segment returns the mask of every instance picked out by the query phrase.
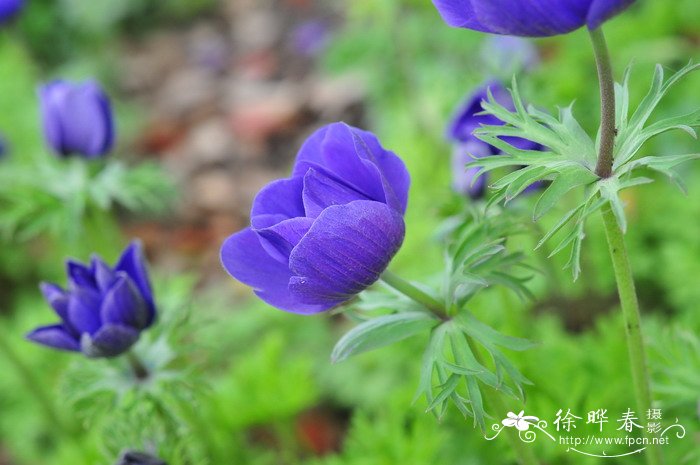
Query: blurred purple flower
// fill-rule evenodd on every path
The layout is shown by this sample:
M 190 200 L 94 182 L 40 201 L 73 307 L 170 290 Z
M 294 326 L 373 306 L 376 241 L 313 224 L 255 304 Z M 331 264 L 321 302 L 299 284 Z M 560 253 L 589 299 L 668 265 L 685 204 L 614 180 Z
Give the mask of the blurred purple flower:
M 479 167 L 465 168 L 465 165 L 477 159 L 489 156 L 493 154 L 490 146 L 480 141 L 470 141 L 470 142 L 459 144 L 454 144 L 452 155 L 452 186 L 454 191 L 461 195 L 466 195 L 473 199 L 482 199 L 486 192 L 488 178 L 488 174 L 483 174 L 475 179 L 475 177 L 479 170 Z
M 473 134 L 475 130 L 484 125 L 501 125 L 506 124 L 492 114 L 481 114 L 484 110 L 481 103 L 488 99 L 489 89 L 496 102 L 511 110 L 515 109 L 510 93 L 500 82 L 493 80 L 479 87 L 467 97 L 463 103 L 459 106 L 448 127 L 447 134 L 448 139 L 457 143 L 484 143 Z M 538 144 L 522 138 L 510 137 L 502 139 L 517 148 L 524 150 L 539 150 Z M 490 146 L 493 154 L 499 152 L 496 148 Z
M 17 15 L 24 6 L 24 0 L 0 0 L 0 24 L 10 20 Z
M 61 319 L 60 323 L 39 328 L 26 335 L 30 341 L 60 350 L 80 352 L 91 358 L 114 357 L 128 351 L 139 338 L 141 332 L 152 325 L 157 315 L 148 274 L 141 246 L 137 241 L 127 247 L 113 269 L 95 255 L 88 266 L 71 260 L 67 261 L 68 286 L 65 290 L 53 283 L 41 283 L 41 289 L 44 297 Z
M 445 22 L 450 26 L 497 34 L 520 36 L 543 37 L 567 33 L 585 26 L 591 29 L 596 29 L 604 22 L 629 7 L 636 0 L 468 0 L 432 0 Z
M 324 50 L 329 41 L 331 33 L 329 26 L 326 22 L 319 20 L 310 20 L 302 23 L 294 29 L 292 36 L 292 41 L 294 49 L 298 54 L 308 57 L 314 57 Z
M 488 36 L 484 42 L 481 49 L 481 55 L 482 59 L 490 68 L 500 76 L 509 77 L 523 71 L 530 71 L 539 65 L 540 59 L 538 51 L 535 45 L 529 40 L 518 37 L 497 35 L 498 36 Z
M 511 96 L 499 81 L 490 81 L 475 90 L 460 106 L 448 126 L 447 137 L 453 144 L 452 166 L 453 176 L 453 189 L 460 194 L 467 195 L 474 199 L 482 198 L 486 191 L 487 175 L 483 175 L 475 180 L 474 177 L 479 170 L 475 168 L 464 168 L 466 164 L 477 158 L 500 154 L 499 149 L 481 140 L 474 135 L 474 131 L 484 125 L 496 126 L 506 124 L 495 116 L 488 114 L 481 114 L 484 110 L 482 105 L 483 101 L 488 99 L 489 89 L 496 102 L 511 110 L 515 108 Z M 544 150 L 541 145 L 526 139 L 515 137 L 503 137 L 503 141 L 521 150 Z
M 8 152 L 8 147 L 7 143 L 2 135 L 0 135 L 0 159 L 4 159 Z
M 111 150 L 114 140 L 114 125 L 111 105 L 108 97 L 97 82 L 93 81 L 75 83 L 57 80 L 40 87 L 39 93 L 45 138 L 49 146 L 60 156 L 64 157 L 77 154 L 87 158 L 96 158 L 104 155 Z
M 291 178 L 274 181 L 260 191 L 254 201 L 251 213 L 251 227 L 233 235 L 224 242 L 221 252 L 222 264 L 232 277 L 252 287 L 260 298 L 274 307 L 294 313 L 311 314 L 328 310 L 348 300 L 375 282 L 383 272 L 403 242 L 405 229 L 403 217 L 407 205 L 410 176 L 403 162 L 392 152 L 385 150 L 374 134 L 340 123 L 334 123 L 320 129 L 310 136 L 297 155 Z
M 167 465 L 165 462 L 149 454 L 133 451 L 128 451 L 121 455 L 116 465 Z

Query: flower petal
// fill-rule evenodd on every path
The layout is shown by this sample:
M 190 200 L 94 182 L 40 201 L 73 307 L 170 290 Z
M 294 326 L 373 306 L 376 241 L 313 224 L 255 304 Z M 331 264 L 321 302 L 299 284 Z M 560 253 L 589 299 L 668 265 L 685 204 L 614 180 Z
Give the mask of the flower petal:
M 488 156 L 492 154 L 491 147 L 486 143 L 479 141 L 471 141 L 467 143 L 455 145 L 452 155 L 452 175 L 453 173 L 452 186 L 454 191 L 462 195 L 467 195 L 474 199 L 479 199 L 483 197 L 486 191 L 488 178 L 488 174 L 483 174 L 476 178 L 475 177 L 481 169 L 476 167 L 467 168 L 465 165 L 475 160 L 474 159 Z
M 42 282 L 40 285 L 40 289 L 45 299 L 63 321 L 67 321 L 68 317 L 68 312 L 69 296 L 67 292 L 59 286 L 55 284 L 46 282 Z
M 80 347 L 77 339 L 71 335 L 63 325 L 59 324 L 56 325 L 46 326 L 38 328 L 26 335 L 26 338 L 31 341 L 42 345 L 61 350 L 70 351 L 80 351 Z
M 272 258 L 262 246 L 258 235 L 249 227 L 227 238 L 222 246 L 221 253 L 221 261 L 223 266 L 232 277 L 254 288 L 257 295 L 267 303 L 282 310 L 304 314 L 316 313 L 325 309 L 317 305 L 308 305 L 300 302 L 298 298 L 289 291 L 289 282 L 292 275 L 287 263 L 282 263 Z
M 318 217 L 325 208 L 335 205 L 343 205 L 356 200 L 370 200 L 363 194 L 332 176 L 315 168 L 310 168 L 304 176 L 303 200 L 306 216 L 314 218 Z
M 113 284 L 116 278 L 116 273 L 102 260 L 98 257 L 94 256 L 91 261 L 91 266 L 97 288 L 102 293 L 106 292 Z
M 406 208 L 410 178 L 403 161 L 393 153 L 384 149 L 374 135 L 343 123 L 334 123 L 320 129 L 310 137 L 298 154 L 293 171 L 293 176 L 298 177 L 303 176 L 312 168 L 329 176 L 357 191 L 365 198 L 387 203 L 394 208 L 403 212 Z
M 83 334 L 80 343 L 81 351 L 87 356 L 91 358 L 106 358 L 118 356 L 130 349 L 139 337 L 139 331 L 135 329 L 119 325 L 109 324 L 103 326 L 98 332 L 93 335 Z
M 100 328 L 101 324 L 100 312 L 101 298 L 97 292 L 86 288 L 79 288 L 72 291 L 70 294 L 68 309 L 68 319 L 71 326 L 80 334 L 86 333 L 93 334 Z
M 544 37 L 566 33 L 587 25 L 592 29 L 599 27 L 604 21 L 617 14 L 632 4 L 635 0 L 432 0 L 443 18 L 450 26 L 466 28 L 480 31 L 506 35 Z
M 356 129 L 355 133 L 360 136 L 372 155 L 372 160 L 379 168 L 388 185 L 391 189 L 398 203 L 398 210 L 405 212 L 407 207 L 409 190 L 411 181 L 409 173 L 403 161 L 394 152 L 384 149 L 375 135 L 369 132 Z
M 67 272 L 70 282 L 74 288 L 77 287 L 87 287 L 96 290 L 97 288 L 96 282 L 91 268 L 79 262 L 73 260 L 69 260 L 66 262 Z
M 133 241 L 123 253 L 115 267 L 115 272 L 123 271 L 131 278 L 139 290 L 148 307 L 149 314 L 146 326 L 150 326 L 156 318 L 156 309 L 151 285 L 146 264 L 143 253 L 143 247 L 139 241 Z
M 586 16 L 591 0 L 472 0 L 473 11 L 481 24 L 487 25 L 491 32 L 508 35 L 525 36 L 551 36 L 569 32 L 579 28 L 584 25 Z
M 115 282 L 111 289 L 107 292 L 102 303 L 100 311 L 101 317 L 103 324 L 115 324 L 127 326 L 137 329 L 143 329 L 147 327 L 150 317 L 147 304 L 143 298 L 140 292 L 129 276 L 124 272 L 119 272 Z
M 298 244 L 301 239 L 308 231 L 313 223 L 313 218 L 299 217 L 285 220 L 270 227 L 262 229 L 256 231 L 264 248 L 272 257 L 281 262 L 286 266 L 288 264 L 289 256 L 293 248 Z
M 303 178 L 293 178 L 278 180 L 271 183 L 264 187 L 255 197 L 251 211 L 251 222 L 255 228 L 260 228 L 269 226 L 270 224 L 261 225 L 257 223 L 257 217 L 265 215 L 273 215 L 278 216 L 279 220 L 305 216 L 302 198 Z
M 489 90 L 497 102 L 509 109 L 514 110 L 512 98 L 500 82 L 492 80 L 487 82 L 473 91 L 459 107 L 453 116 L 447 131 L 447 138 L 454 142 L 463 143 L 473 141 L 481 142 L 473 135 L 474 131 L 483 125 L 504 125 L 503 121 L 492 115 L 482 115 L 483 109 L 482 102 L 488 100 Z
M 296 276 L 290 281 L 289 289 L 304 303 L 323 306 L 328 309 L 350 298 L 372 284 L 378 279 L 402 244 L 405 230 L 403 219 L 400 213 L 383 203 L 371 201 L 355 201 L 345 205 L 329 207 L 317 219 L 309 231 L 290 254 L 290 267 Z
M 622 11 L 634 3 L 635 0 L 593 0 L 589 9 L 587 17 L 587 25 L 592 30 L 597 28 L 604 22 Z

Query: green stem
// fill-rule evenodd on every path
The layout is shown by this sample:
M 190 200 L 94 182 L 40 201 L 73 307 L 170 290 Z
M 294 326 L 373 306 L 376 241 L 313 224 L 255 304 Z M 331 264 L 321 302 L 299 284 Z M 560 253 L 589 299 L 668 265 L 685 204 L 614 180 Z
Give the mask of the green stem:
M 443 304 L 414 285 L 391 272 L 385 271 L 381 278 L 382 281 L 406 296 L 423 305 L 443 320 L 449 319 L 448 313 Z M 527 447 L 519 438 L 516 432 L 511 428 L 507 428 L 507 435 L 517 455 L 519 463 L 523 465 L 539 465 L 539 461 L 536 458 L 532 450 Z M 487 401 L 496 412 L 504 418 L 509 411 L 498 393 L 492 389 L 486 388 L 484 394 Z M 483 359 L 471 340 L 465 335 L 475 357 L 480 364 L 484 365 Z
M 125 354 L 125 356 L 134 374 L 134 375 L 138 380 L 142 381 L 148 378 L 150 374 L 149 370 L 143 363 L 138 356 L 131 351 L 130 351 Z
M 652 408 L 651 386 L 643 337 L 641 329 L 641 320 L 639 306 L 632 272 L 628 257 L 623 234 L 611 209 L 607 207 L 603 212 L 603 217 L 610 254 L 613 264 L 618 290 L 622 312 L 624 317 L 627 343 L 634 387 L 634 390 L 639 417 L 643 419 L 647 409 Z M 663 462 L 660 449 L 656 447 L 648 447 L 646 455 L 646 460 L 649 465 L 659 465 Z M 645 427 L 645 435 L 650 436 Z
M 442 319 L 450 318 L 443 304 L 436 299 L 414 285 L 395 274 L 387 270 L 382 275 L 380 279 L 386 284 L 415 301 L 423 305 L 432 312 Z
M 595 55 L 600 86 L 601 106 L 600 148 L 595 173 L 602 178 L 607 178 L 611 176 L 613 165 L 613 158 L 616 129 L 615 92 L 614 81 L 610 57 L 605 37 L 601 27 L 589 31 L 592 42 Z
M 31 369 L 17 354 L 13 349 L 11 344 L 6 338 L 4 331 L 0 330 L 0 350 L 6 357 L 24 384 L 27 389 L 35 398 L 42 408 L 41 409 L 52 426 L 59 434 L 72 431 L 62 420 L 55 405 L 48 394 L 44 389 L 45 384 L 39 379 L 35 375 Z

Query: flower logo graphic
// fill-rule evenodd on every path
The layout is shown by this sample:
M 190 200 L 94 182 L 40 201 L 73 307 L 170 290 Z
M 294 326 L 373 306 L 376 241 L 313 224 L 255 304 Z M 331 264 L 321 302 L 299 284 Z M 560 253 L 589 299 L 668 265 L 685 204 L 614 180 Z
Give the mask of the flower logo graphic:
M 529 416 L 524 416 L 524 411 L 520 411 L 520 413 L 516 415 L 515 413 L 511 412 L 507 413 L 507 418 L 502 421 L 502 424 L 506 427 L 516 427 L 520 431 L 528 431 L 532 422 L 536 424 L 539 420 L 539 417 Z

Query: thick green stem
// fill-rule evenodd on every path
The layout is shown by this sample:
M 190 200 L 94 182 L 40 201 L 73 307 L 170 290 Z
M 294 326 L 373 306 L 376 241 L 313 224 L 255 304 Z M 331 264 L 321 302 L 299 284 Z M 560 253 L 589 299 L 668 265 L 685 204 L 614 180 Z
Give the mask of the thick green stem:
M 449 319 L 448 313 L 443 304 L 411 283 L 396 275 L 386 270 L 380 279 L 396 290 L 413 300 L 423 305 L 441 319 Z M 516 453 L 518 462 L 522 465 L 539 465 L 539 462 L 536 458 L 532 450 L 528 448 L 526 444 L 522 442 L 515 431 L 511 428 L 507 428 L 507 434 L 512 446 Z M 498 393 L 494 390 L 487 388 L 484 393 L 487 401 L 498 415 L 504 419 L 509 411 Z M 480 364 L 484 365 L 483 359 L 471 340 L 465 335 L 475 357 Z
M 623 234 L 611 209 L 607 208 L 603 212 L 603 217 L 610 254 L 613 264 L 621 306 L 625 323 L 626 337 L 635 395 L 639 418 L 645 418 L 646 412 L 652 405 L 651 386 L 643 337 L 641 329 L 641 320 L 639 306 L 632 272 L 628 257 Z M 658 465 L 662 463 L 660 448 L 651 446 L 646 450 L 646 457 L 648 465 Z M 645 434 L 650 437 L 647 432 L 645 427 Z
M 597 67 L 600 86 L 601 108 L 600 148 L 596 168 L 596 174 L 602 178 L 609 178 L 612 173 L 614 148 L 616 131 L 615 88 L 612 66 L 608 49 L 602 29 L 600 27 L 594 30 L 590 30 L 590 35 L 593 45 Z
M 415 301 L 423 305 L 429 310 L 441 318 L 444 319 L 449 318 L 443 304 L 436 299 L 406 280 L 387 270 L 382 275 L 380 279 L 386 284 Z

